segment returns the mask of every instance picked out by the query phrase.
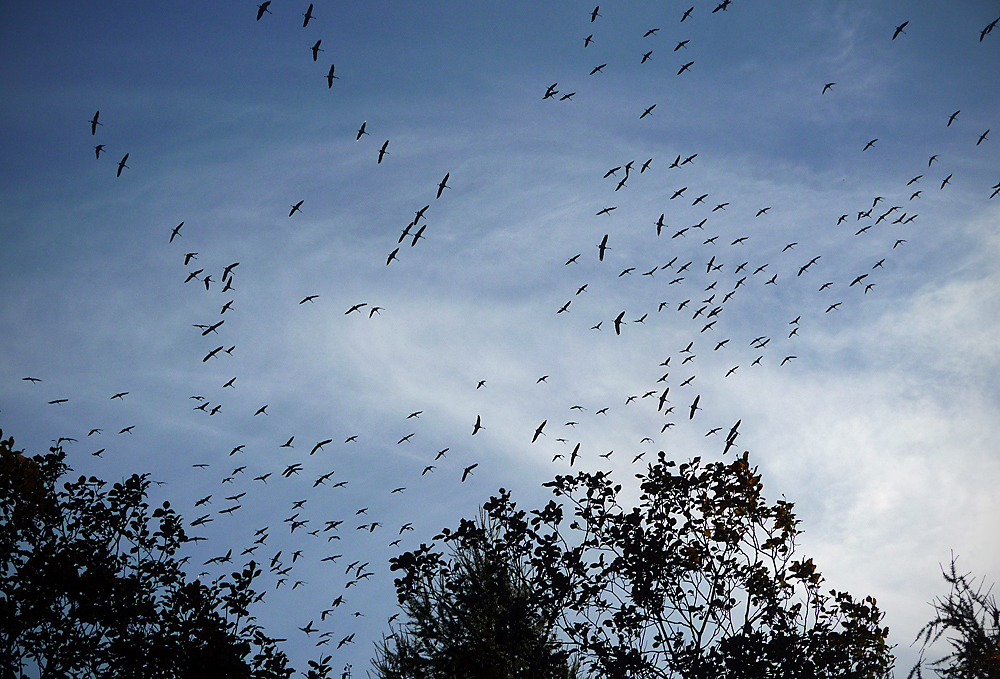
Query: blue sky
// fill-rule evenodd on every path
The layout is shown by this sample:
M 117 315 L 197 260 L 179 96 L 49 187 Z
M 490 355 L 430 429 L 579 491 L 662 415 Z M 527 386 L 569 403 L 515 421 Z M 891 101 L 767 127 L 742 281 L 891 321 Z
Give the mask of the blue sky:
M 322 630 L 358 638 L 335 656 L 358 670 L 396 605 L 386 559 L 469 515 L 498 487 L 512 488 L 524 507 L 546 500 L 539 484 L 569 468 L 551 459 L 580 441 L 582 469 L 612 469 L 625 483 L 642 452 L 683 457 L 721 454 L 721 442 L 704 434 L 742 418 L 743 443 L 763 472 L 768 496 L 795 501 L 805 531 L 802 550 L 815 558 L 831 586 L 877 597 L 904 665 L 914 656 L 908 645 L 943 589 L 937 565 L 959 554 L 959 566 L 996 582 L 1000 562 L 1000 33 L 978 36 L 1000 14 L 998 3 L 315 3 L 314 19 L 302 28 L 303 3 L 275 0 L 258 23 L 255 3 L 172 3 L 142 10 L 127 2 L 4 4 L 0 56 L 6 153 L 0 156 L 0 427 L 31 453 L 63 435 L 79 472 L 114 478 L 146 470 L 166 484 L 156 490 L 191 518 L 212 513 L 191 562 L 249 546 L 255 530 L 271 525 L 270 538 L 257 555 L 304 552 L 259 614 L 297 659 L 315 657 L 312 640 L 295 629 L 314 619 Z M 320 626 L 318 604 L 345 592 L 344 566 L 359 558 L 375 576 L 346 591 L 348 602 Z M 312 527 L 343 519 L 339 541 L 288 533 L 295 500 Z M 678 416 L 664 420 L 649 398 L 628 398 L 669 385 Z M 425 204 L 424 238 L 412 246 L 398 237 Z M 747 276 L 714 319 L 691 318 L 700 306 L 716 307 Z M 703 411 L 692 421 L 679 413 L 698 394 Z M 222 268 L 234 262 L 233 290 L 222 293 Z M 191 325 L 226 321 L 207 337 Z M 301 476 L 279 478 L 287 464 L 303 464 Z M 608 234 L 611 250 L 599 262 L 596 245 Z M 247 491 L 236 513 L 223 498 Z M 311 486 L 321 474 L 345 487 Z M 339 79 L 329 89 L 324 77 L 333 63 Z M 202 395 L 217 415 L 193 409 Z M 548 438 L 529 443 L 543 419 Z

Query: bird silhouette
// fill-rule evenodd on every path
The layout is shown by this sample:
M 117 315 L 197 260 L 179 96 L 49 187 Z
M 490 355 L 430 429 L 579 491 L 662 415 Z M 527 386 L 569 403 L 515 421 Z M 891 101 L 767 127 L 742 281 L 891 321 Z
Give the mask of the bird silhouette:
M 436 198 L 440 198 L 445 188 L 451 188 L 446 186 L 448 180 L 450 176 L 450 172 L 447 173 L 439 184 L 436 196 Z

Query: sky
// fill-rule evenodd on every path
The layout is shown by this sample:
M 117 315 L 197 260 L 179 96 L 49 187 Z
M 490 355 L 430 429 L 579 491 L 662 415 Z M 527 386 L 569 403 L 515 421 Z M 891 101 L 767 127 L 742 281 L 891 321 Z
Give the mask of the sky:
M 979 37 L 1000 14 L 1000 2 L 734 2 L 714 13 L 717 3 L 659 2 L 602 2 L 598 12 L 583 2 L 315 2 L 309 26 L 302 26 L 308 2 L 274 0 L 258 22 L 256 2 L 76 3 L 3 3 L 0 46 L 5 151 L 0 162 L 0 428 L 30 454 L 63 437 L 73 470 L 111 480 L 148 471 L 155 500 L 167 499 L 209 539 L 190 548 L 193 577 L 209 558 L 250 546 L 266 526 L 267 542 L 233 562 L 278 560 L 292 571 L 262 578 L 269 595 L 257 615 L 301 667 L 326 649 L 361 677 L 396 605 L 388 559 L 468 517 L 501 486 L 525 509 L 548 501 L 542 482 L 574 470 L 609 470 L 635 495 L 634 477 L 660 449 L 676 459 L 722 459 L 724 429 L 741 419 L 740 444 L 762 472 L 766 496 L 793 502 L 801 522 L 800 552 L 812 557 L 831 587 L 878 599 L 904 674 L 916 657 L 911 642 L 945 588 L 939 569 L 956 554 L 959 570 L 996 583 L 1000 575 L 1000 204 L 1000 30 Z M 324 648 L 298 629 L 311 621 L 334 642 Z M 656 394 L 669 385 L 671 413 L 656 412 Z M 347 600 L 322 622 L 319 613 L 340 594 Z M 292 533 L 284 520 L 296 513 L 309 524 Z M 568 452 L 579 442 L 581 457 L 570 469 Z

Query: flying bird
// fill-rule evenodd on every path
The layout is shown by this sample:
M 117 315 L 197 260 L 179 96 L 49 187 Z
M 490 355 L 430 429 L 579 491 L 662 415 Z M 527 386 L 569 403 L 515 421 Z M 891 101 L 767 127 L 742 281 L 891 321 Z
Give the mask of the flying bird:
M 363 122 L 358 131 L 356 137 L 356 141 L 359 141 L 362 136 L 370 133 L 365 132 L 367 121 L 363 121 Z
M 694 63 L 694 60 L 683 65 L 679 71 L 678 71 L 677 75 L 681 75 L 681 74 L 689 69 Z
M 320 47 L 322 40 L 320 39 L 313 45 L 311 49 L 314 62 L 318 61 L 318 52 L 324 51 Z
M 594 9 L 591 14 L 591 18 L 590 20 L 592 24 L 595 21 L 597 17 L 602 16 L 599 12 L 599 5 L 594 8 Z
M 304 19 L 303 24 L 303 28 L 307 27 L 308 24 L 311 19 L 314 18 L 312 13 L 314 4 L 310 3 L 306 11 L 303 15 Z
M 96 127 L 100 125 L 100 127 L 104 125 L 98 121 L 100 111 L 98 109 L 95 113 L 93 118 L 89 121 L 91 125 L 92 129 L 92 136 L 96 134 Z M 100 147 L 103 148 L 103 145 Z
M 478 467 L 478 463 L 476 463 L 464 468 L 462 478 L 463 483 L 476 467 Z
M 291 210 L 289 214 L 290 218 L 295 212 L 300 211 L 301 206 L 304 202 L 304 200 L 300 200 L 299 202 L 293 205 L 291 205 Z
M 599 248 L 599 261 L 603 261 L 605 252 L 608 248 L 607 243 L 609 235 L 605 234 L 601 242 L 597 247 Z
M 485 428 L 481 424 L 481 416 L 477 415 L 477 419 L 475 423 L 473 428 L 472 435 L 477 434 L 480 430 Z
M 905 34 L 904 28 L 908 25 L 909 21 L 906 21 L 896 27 L 893 35 L 891 40 L 895 40 L 901 33 Z
M 271 13 L 268 8 L 271 3 L 271 0 L 268 0 L 258 5 L 258 9 L 256 19 L 258 21 L 261 19 L 264 13 Z
M 126 164 L 129 154 L 127 152 L 118 164 L 117 172 L 115 177 L 120 177 L 123 169 L 131 169 Z
M 447 173 L 439 184 L 438 187 L 436 198 L 440 198 L 445 188 L 451 188 L 446 186 L 448 180 L 450 176 L 450 172 Z
M 615 326 L 616 336 L 621 334 L 620 330 L 623 318 L 626 312 L 622 311 L 616 318 L 614 322 Z
M 332 87 L 334 79 L 339 79 L 339 77 L 335 76 L 335 64 L 331 64 L 330 69 L 326 76 L 323 76 L 327 79 L 328 85 L 328 89 Z
M 697 410 L 701 410 L 698 406 L 700 399 L 700 395 L 697 395 L 690 407 L 689 419 L 693 419 L 694 416 Z
M 380 149 L 377 162 L 379 164 L 382 162 L 384 155 L 388 155 L 387 148 L 389 142 L 387 139 Z
M 836 84 L 835 82 L 829 82 L 824 85 L 823 89 L 821 94 L 824 94 Z
M 387 259 L 386 263 L 387 267 L 391 262 L 392 261 L 397 258 L 396 256 L 399 251 L 400 247 L 397 247 L 390 253 Z

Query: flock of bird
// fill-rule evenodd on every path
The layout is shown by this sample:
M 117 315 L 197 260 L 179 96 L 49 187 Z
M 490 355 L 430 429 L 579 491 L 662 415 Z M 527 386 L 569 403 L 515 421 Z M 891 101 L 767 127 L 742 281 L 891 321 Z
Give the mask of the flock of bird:
M 726 232 L 714 216 L 733 207 L 736 197 L 719 195 L 687 174 L 702 155 L 690 151 L 662 161 L 672 188 L 658 213 L 649 215 L 648 226 L 667 252 L 656 266 L 621 260 L 613 270 L 610 255 L 631 225 L 616 224 L 614 196 L 640 182 L 638 178 L 662 163 L 655 155 L 625 160 L 604 172 L 601 178 L 607 197 L 593 217 L 610 225 L 599 242 L 584 243 L 557 266 L 572 267 L 590 257 L 602 267 L 601 280 L 582 281 L 566 291 L 567 300 L 552 312 L 575 323 L 574 302 L 597 287 L 626 277 L 658 284 L 664 298 L 651 308 L 608 310 L 605 317 L 585 319 L 587 331 L 627 335 L 656 317 L 670 316 L 670 325 L 685 332 L 690 340 L 668 352 L 634 393 L 622 394 L 619 402 L 592 407 L 570 404 L 564 425 L 543 417 L 535 429 L 524 433 L 524 442 L 543 447 L 548 437 L 566 448 L 556 449 L 551 460 L 574 468 L 592 453 L 571 436 L 582 416 L 606 417 L 614 407 L 648 407 L 663 417 L 659 436 L 687 420 L 692 423 L 705 406 L 695 378 L 698 355 L 732 355 L 723 377 L 770 363 L 780 368 L 797 359 L 795 343 L 813 320 L 874 293 L 896 249 L 907 245 L 904 227 L 919 218 L 918 205 L 926 192 L 947 190 L 957 171 L 942 154 L 933 154 L 900 185 L 894 198 L 878 195 L 829 218 L 829 226 L 854 239 L 869 239 L 878 231 L 892 230 L 884 247 L 865 267 L 851 272 L 824 270 L 825 252 L 811 243 L 787 242 L 766 262 L 744 255 L 745 244 L 760 236 L 758 227 L 780 208 L 762 204 L 747 212 L 744 231 Z M 274 421 L 271 450 L 262 452 L 276 463 L 264 470 L 246 442 L 238 442 L 212 459 L 190 462 L 195 474 L 212 475 L 215 489 L 193 503 L 192 529 L 207 529 L 213 522 L 225 523 L 217 540 L 241 535 L 248 504 L 277 483 L 302 494 L 282 516 L 248 532 L 248 544 L 232 547 L 191 567 L 200 578 L 229 569 L 231 563 L 253 559 L 268 569 L 272 591 L 310 587 L 320 605 L 304 616 L 298 631 L 318 647 L 341 649 L 357 641 L 353 621 L 365 616 L 352 595 L 386 570 L 368 559 L 351 557 L 340 549 L 343 528 L 351 529 L 354 539 L 373 540 L 397 549 L 414 523 L 389 524 L 387 506 L 407 493 L 407 486 L 395 486 L 381 497 L 370 493 L 364 506 L 344 507 L 338 497 L 354 480 L 338 478 L 331 451 L 338 445 L 345 451 L 380 432 L 278 433 L 284 414 L 265 403 L 234 417 Z M 215 269 L 197 266 L 201 252 L 182 245 L 198 238 L 182 220 L 163 234 L 171 257 L 178 261 L 178 275 L 192 295 L 215 295 L 217 313 L 192 325 L 202 344 L 191 363 L 222 367 L 237 353 L 237 339 L 227 335 L 227 322 L 239 312 L 239 260 Z M 781 326 L 767 329 L 720 325 L 733 301 L 744 295 L 758 296 L 786 286 L 810 286 L 823 295 L 815 308 L 803 308 Z M 386 267 L 395 263 L 427 237 L 429 211 L 451 186 L 450 171 L 434 184 L 428 181 L 426 201 L 413 206 L 413 216 L 387 244 Z M 450 474 L 456 483 L 465 483 L 482 464 L 464 455 L 458 442 L 452 446 L 422 453 L 411 484 L 436 474 Z M 226 396 L 239 390 L 239 375 L 234 375 L 209 392 L 189 395 L 189 417 L 213 418 L 229 410 Z M 399 414 L 398 425 L 413 429 L 390 445 L 414 447 L 419 443 L 421 409 Z M 741 423 L 708 426 L 705 437 L 718 436 L 723 455 L 735 447 Z M 638 37 L 637 59 L 643 65 L 653 58 L 661 28 L 651 27 Z M 373 319 L 386 309 L 367 300 L 352 304 L 343 315 Z M 576 91 L 561 92 L 558 80 L 542 91 L 542 101 L 580 102 Z M 587 16 L 594 31 L 582 39 L 584 54 L 598 40 L 603 17 L 598 5 Z M 645 436 L 625 458 L 631 465 L 641 462 L 655 439 Z M 672 217 L 684 200 L 699 211 L 695 220 L 678 222 Z M 311 584 L 300 575 L 306 563 L 324 570 L 324 582 Z M 379 166 L 390 156 L 389 139 L 372 147 L 372 161 Z M 697 78 L 696 59 L 679 59 L 677 76 Z M 464 436 L 488 435 L 487 422 L 478 414 Z M 668 47 L 669 53 L 691 53 L 698 47 L 687 37 Z M 836 82 L 817 83 L 817 96 L 836 97 Z M 694 244 L 694 256 L 670 255 L 672 244 Z M 319 19 L 311 3 L 301 17 L 304 30 Z M 656 115 L 656 101 L 633 113 L 639 121 Z M 256 21 L 269 20 L 271 1 L 257 5 Z M 313 304 L 322 294 L 311 291 L 288 305 Z M 966 140 L 972 149 L 988 142 L 990 130 Z M 287 203 L 291 220 L 303 211 L 304 199 Z M 89 121 L 92 137 L 104 126 L 98 110 Z M 607 77 L 608 62 L 591 67 L 589 77 Z M 93 427 L 80 438 L 100 441 L 105 428 Z M 371 135 L 364 120 L 354 136 L 358 145 Z M 682 29 L 697 10 L 693 6 L 677 15 Z M 890 42 L 905 35 L 906 20 L 886 37 Z M 332 63 L 324 77 L 330 89 L 338 78 Z M 322 38 L 309 47 L 313 62 L 318 62 Z M 486 379 L 469 385 L 471 395 L 488 388 Z M 879 140 L 873 137 L 858 153 L 873 153 Z M 710 13 L 726 13 L 733 1 L 723 0 Z M 121 178 L 130 154 L 123 154 L 115 174 Z M 941 126 L 951 128 L 962 112 L 957 109 Z M 991 34 L 1000 18 L 983 28 L 979 41 Z M 131 392 L 117 390 L 109 399 L 123 402 Z M 134 435 L 135 424 L 120 428 L 118 435 Z M 106 150 L 103 142 L 93 147 L 98 161 Z M 108 446 L 96 446 L 91 455 L 101 458 Z M 58 407 L 68 400 L 56 397 L 46 402 Z M 541 375 L 534 384 L 542 389 L 549 375 Z M 593 457 L 610 461 L 614 450 Z M 23 381 L 38 384 L 43 378 L 28 376 Z M 64 436 L 57 445 L 77 442 Z M 988 197 L 1000 194 L 999 182 Z M 319 657 L 329 664 L 333 654 Z

